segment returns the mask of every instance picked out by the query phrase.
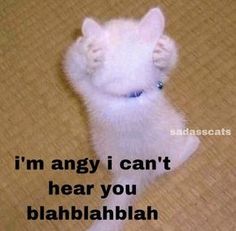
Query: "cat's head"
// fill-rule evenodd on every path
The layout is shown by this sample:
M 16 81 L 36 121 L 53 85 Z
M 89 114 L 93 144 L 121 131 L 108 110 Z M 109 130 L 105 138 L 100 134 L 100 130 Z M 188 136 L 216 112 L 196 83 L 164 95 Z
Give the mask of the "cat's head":
M 98 48 L 102 50 L 102 62 L 90 76 L 90 80 L 92 84 L 104 92 L 119 95 L 126 95 L 133 91 L 152 88 L 160 78 L 161 73 L 156 67 L 155 69 L 152 59 L 153 51 L 156 44 L 164 31 L 165 21 L 163 14 L 159 8 L 152 8 L 141 20 L 119 19 L 109 21 L 103 24 L 101 24 L 90 18 L 85 19 L 82 26 L 82 32 L 85 40 L 92 40 Z

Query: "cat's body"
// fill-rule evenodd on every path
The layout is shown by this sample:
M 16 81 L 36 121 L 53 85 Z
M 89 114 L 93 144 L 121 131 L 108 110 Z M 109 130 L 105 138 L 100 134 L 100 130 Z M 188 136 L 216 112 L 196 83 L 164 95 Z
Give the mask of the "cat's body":
M 113 20 L 102 26 L 91 19 L 85 19 L 82 29 L 83 37 L 78 39 L 68 50 L 65 61 L 65 70 L 73 87 L 81 94 L 87 106 L 89 114 L 91 136 L 95 151 L 101 160 L 106 164 L 107 156 L 113 156 L 113 166 L 114 183 L 127 184 L 136 184 L 139 190 L 158 176 L 165 172 L 164 165 L 160 164 L 158 169 L 154 171 L 143 171 L 121 170 L 118 163 L 123 159 L 156 159 L 160 156 L 168 156 L 171 161 L 170 168 L 175 169 L 195 151 L 199 143 L 198 139 L 193 136 L 170 136 L 170 129 L 185 129 L 185 123 L 183 117 L 170 106 L 163 93 L 157 86 L 158 81 L 166 82 L 167 73 L 172 69 L 177 59 L 175 43 L 170 38 L 163 34 L 164 28 L 164 15 L 156 8 L 149 11 L 141 21 L 127 20 Z M 121 221 L 101 221 L 93 225 L 90 230 L 95 231 L 121 230 Z M 132 197 L 127 195 L 119 196 L 111 195 L 105 203 L 110 209 L 116 205 L 124 207 L 132 203 Z M 139 97 L 132 97 L 140 93 Z

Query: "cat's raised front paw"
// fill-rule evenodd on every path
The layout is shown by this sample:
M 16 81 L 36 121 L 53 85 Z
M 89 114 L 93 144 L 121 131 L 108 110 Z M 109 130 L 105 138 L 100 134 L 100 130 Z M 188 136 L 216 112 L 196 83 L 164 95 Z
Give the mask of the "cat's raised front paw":
M 97 69 L 98 68 L 102 66 L 104 59 L 104 53 L 103 49 L 101 45 L 95 41 L 87 41 L 84 45 L 84 50 L 86 57 L 87 65 L 86 70 L 88 74 L 90 74 L 94 73 Z
M 161 70 L 168 70 L 174 66 L 176 62 L 177 57 L 177 53 L 175 43 L 171 38 L 165 35 L 163 35 L 158 42 L 153 52 L 153 62 L 155 66 Z

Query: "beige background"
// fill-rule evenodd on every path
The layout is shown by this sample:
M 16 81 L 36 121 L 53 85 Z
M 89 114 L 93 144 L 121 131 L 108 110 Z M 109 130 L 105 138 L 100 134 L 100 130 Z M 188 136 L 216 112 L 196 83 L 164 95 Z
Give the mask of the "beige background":
M 181 169 L 158 180 L 139 199 L 135 207 L 143 207 L 149 204 L 159 209 L 160 221 L 130 222 L 126 225 L 126 231 L 150 230 L 167 231 L 171 230 L 184 231 L 194 231 L 236 230 L 235 137 L 235 86 L 236 82 L 235 69 L 236 1 L 230 0 L 180 0 L 176 1 L 168 0 L 159 1 L 149 0 L 113 0 L 109 1 L 75 0 L 47 0 L 43 1 L 29 0 L 0 0 L 0 71 L 0 122 L 1 126 L 0 141 L 0 231 L 74 230 L 85 231 L 91 222 L 57 221 L 52 222 L 26 221 L 26 205 L 38 206 L 43 205 L 49 207 L 79 205 L 77 206 L 90 205 L 96 207 L 101 203 L 98 190 L 91 196 L 58 196 L 52 197 L 47 194 L 47 182 L 51 179 L 59 183 L 94 183 L 109 182 L 110 178 L 104 168 L 94 175 L 80 176 L 74 172 L 30 171 L 14 171 L 14 155 L 24 155 L 29 158 L 43 158 L 48 165 L 55 158 L 71 158 L 94 157 L 94 153 L 89 143 L 87 127 L 87 116 L 81 101 L 72 91 L 66 82 L 61 66 L 61 62 L 64 51 L 78 34 L 83 18 L 87 16 L 93 16 L 102 20 L 123 16 L 128 17 L 141 17 L 150 7 L 161 5 L 167 17 L 167 32 L 175 38 L 180 47 L 180 60 L 177 69 L 172 73 L 171 80 L 166 88 L 166 92 L 174 105 L 186 114 L 190 128 L 205 129 L 232 128 L 232 136 L 215 136 L 201 137 L 201 147 L 190 161 Z

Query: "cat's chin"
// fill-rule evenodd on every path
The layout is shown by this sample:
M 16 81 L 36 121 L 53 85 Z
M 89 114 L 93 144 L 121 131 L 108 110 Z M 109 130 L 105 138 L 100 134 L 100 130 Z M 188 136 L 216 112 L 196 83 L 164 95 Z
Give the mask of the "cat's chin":
M 141 91 L 146 91 L 154 87 L 155 86 L 155 82 L 153 81 L 140 83 L 136 82 L 137 83 L 131 82 L 122 81 L 118 80 L 120 81 L 114 81 L 110 83 L 105 84 L 102 86 L 95 84 L 94 85 L 99 91 L 105 94 L 113 96 L 123 97 L 127 97 L 134 92 Z
M 123 77 L 119 77 L 122 75 L 115 76 L 111 78 L 110 76 L 113 75 L 102 75 L 94 76 L 94 77 L 90 79 L 92 85 L 101 92 L 109 95 L 118 96 L 128 96 L 134 92 L 143 91 L 148 91 L 156 87 L 157 83 L 161 80 L 159 72 L 155 70 L 155 72 L 151 72 L 149 71 L 150 74 L 144 73 L 140 73 L 140 77 L 135 76 L 135 77 L 130 76 L 125 78 Z M 107 77 L 109 76 L 110 78 Z

